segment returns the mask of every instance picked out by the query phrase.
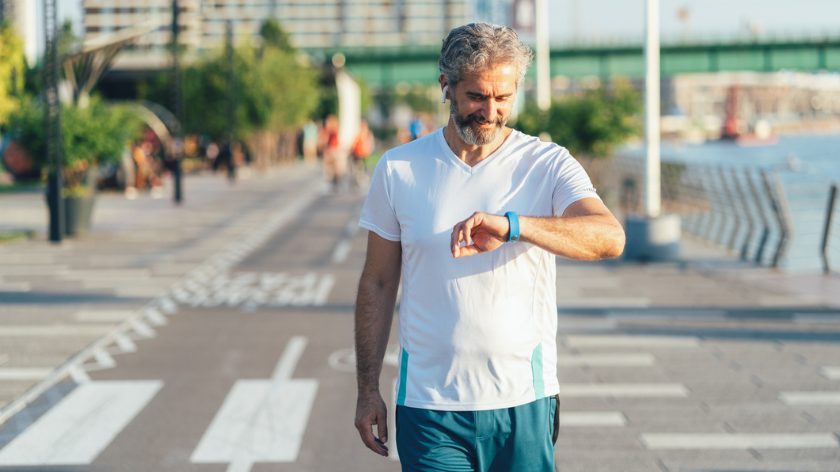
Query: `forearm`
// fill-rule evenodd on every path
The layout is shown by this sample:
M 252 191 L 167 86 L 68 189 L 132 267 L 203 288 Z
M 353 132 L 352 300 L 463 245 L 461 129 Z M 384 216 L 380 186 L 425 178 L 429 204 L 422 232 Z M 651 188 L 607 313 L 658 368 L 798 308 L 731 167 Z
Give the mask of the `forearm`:
M 579 260 L 594 260 L 618 257 L 623 251 L 625 240 L 624 231 L 620 224 L 610 215 L 595 215 L 556 217 L 520 217 L 520 240 L 533 244 L 556 255 Z
M 363 274 L 360 280 L 355 313 L 355 335 L 357 379 L 358 392 L 378 391 L 380 375 L 393 317 L 398 283 L 393 281 L 378 281 Z

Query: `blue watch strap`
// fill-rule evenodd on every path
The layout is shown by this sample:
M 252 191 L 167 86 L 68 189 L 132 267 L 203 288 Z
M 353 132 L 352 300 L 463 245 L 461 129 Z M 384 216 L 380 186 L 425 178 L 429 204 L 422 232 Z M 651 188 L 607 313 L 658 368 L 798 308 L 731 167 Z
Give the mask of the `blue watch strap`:
M 505 212 L 505 215 L 509 222 L 509 234 L 508 241 L 518 241 L 520 238 L 520 234 L 519 217 L 517 213 L 512 211 Z

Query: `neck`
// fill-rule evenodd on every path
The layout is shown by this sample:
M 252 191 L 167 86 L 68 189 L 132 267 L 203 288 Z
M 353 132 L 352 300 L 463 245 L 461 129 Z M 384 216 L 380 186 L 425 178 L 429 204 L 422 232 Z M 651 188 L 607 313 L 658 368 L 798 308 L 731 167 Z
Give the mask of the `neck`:
M 445 140 L 452 151 L 457 157 L 471 167 L 476 165 L 497 150 L 504 142 L 512 131 L 509 127 L 504 127 L 495 140 L 485 145 L 474 145 L 464 142 L 457 131 L 456 126 L 451 116 L 449 121 L 443 132 Z

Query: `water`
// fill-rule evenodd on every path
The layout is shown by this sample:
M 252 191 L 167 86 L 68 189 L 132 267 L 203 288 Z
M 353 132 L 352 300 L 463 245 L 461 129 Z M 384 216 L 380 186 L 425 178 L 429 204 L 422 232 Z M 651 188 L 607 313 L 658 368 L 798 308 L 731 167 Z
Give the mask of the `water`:
M 769 145 L 741 146 L 732 142 L 718 141 L 699 144 L 689 144 L 666 142 L 662 144 L 661 153 L 663 160 L 724 167 L 765 169 L 777 172 L 783 185 L 793 222 L 793 238 L 789 247 L 787 256 L 782 262 L 782 267 L 787 271 L 808 272 L 822 270 L 820 251 L 823 235 L 830 184 L 840 182 L 840 134 L 824 134 L 780 136 L 777 143 Z M 829 243 L 829 258 L 835 271 L 840 270 L 840 207 L 840 200 L 835 208 Z M 622 154 L 639 157 L 644 156 L 644 146 L 632 145 L 622 150 Z

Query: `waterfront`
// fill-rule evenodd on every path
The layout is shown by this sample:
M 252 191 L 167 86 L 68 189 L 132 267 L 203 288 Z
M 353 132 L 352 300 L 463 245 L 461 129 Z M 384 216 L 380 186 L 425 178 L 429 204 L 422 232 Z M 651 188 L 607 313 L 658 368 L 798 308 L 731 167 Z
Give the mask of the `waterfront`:
M 781 268 L 790 271 L 817 271 L 822 269 L 819 251 L 822 240 L 829 190 L 832 183 L 840 183 L 840 133 L 825 133 L 821 134 L 781 135 L 774 144 L 746 146 L 738 145 L 730 141 L 711 141 L 701 144 L 690 144 L 675 142 L 663 142 L 661 153 L 663 161 L 682 162 L 694 165 L 744 169 L 760 169 L 777 172 L 783 187 L 793 225 L 793 235 L 787 255 L 782 261 Z M 840 261 L 840 236 L 837 231 L 838 223 L 834 221 L 834 235 L 829 246 L 829 256 Z M 632 157 L 643 157 L 645 151 L 643 146 L 637 144 L 628 146 L 620 153 Z

